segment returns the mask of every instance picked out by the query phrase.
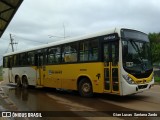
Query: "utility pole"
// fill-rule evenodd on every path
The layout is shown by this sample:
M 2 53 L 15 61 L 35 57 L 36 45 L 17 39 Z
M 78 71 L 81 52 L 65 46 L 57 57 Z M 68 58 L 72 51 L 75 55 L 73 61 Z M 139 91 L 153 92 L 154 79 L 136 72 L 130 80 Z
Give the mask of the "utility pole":
M 11 33 L 10 35 L 10 39 L 11 43 L 10 43 L 12 48 L 12 52 L 14 52 L 14 46 L 12 45 L 16 44 L 18 44 L 13 42 L 14 38 L 13 40 Z

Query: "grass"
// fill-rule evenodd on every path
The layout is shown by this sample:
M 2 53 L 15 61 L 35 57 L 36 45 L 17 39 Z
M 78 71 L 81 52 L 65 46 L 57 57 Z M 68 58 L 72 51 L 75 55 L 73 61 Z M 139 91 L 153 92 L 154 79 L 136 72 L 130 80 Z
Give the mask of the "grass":
M 160 77 L 155 76 L 154 78 L 156 83 L 157 82 L 160 83 Z
M 3 79 L 1 75 L 0 77 L 0 81 L 3 81 Z

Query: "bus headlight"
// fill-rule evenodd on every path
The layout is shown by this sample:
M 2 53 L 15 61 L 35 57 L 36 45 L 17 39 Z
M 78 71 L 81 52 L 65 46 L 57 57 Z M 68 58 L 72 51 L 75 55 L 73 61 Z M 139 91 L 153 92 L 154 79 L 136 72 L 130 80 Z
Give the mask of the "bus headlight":
M 130 84 L 135 84 L 135 82 L 127 75 L 123 75 L 123 78 Z

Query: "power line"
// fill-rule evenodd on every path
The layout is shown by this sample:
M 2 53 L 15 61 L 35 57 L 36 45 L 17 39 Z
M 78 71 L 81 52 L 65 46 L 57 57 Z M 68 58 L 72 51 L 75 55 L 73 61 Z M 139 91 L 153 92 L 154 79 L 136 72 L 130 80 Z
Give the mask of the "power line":
M 7 49 L 6 49 L 5 53 L 7 53 L 9 48 L 10 44 L 9 44 Z
M 21 37 L 18 36 L 18 38 L 22 39 L 22 40 L 34 42 L 41 43 L 45 44 L 43 43 L 48 44 L 46 42 L 42 42 L 29 39 L 28 39 Z
M 50 35 L 48 35 L 50 39 L 51 38 L 53 37 L 62 38 L 64 39 L 71 36 L 66 36 L 66 30 L 64 22 L 63 24 L 63 36 Z
M 29 41 L 34 42 L 41 43 L 45 44 L 44 43 L 46 44 L 48 42 L 42 42 L 34 40 L 33 40 L 26 38 L 21 37 L 16 35 L 16 37 L 17 37 L 24 41 Z M 3 40 L 9 40 L 6 38 L 0 38 Z M 13 37 L 12 36 L 12 38 L 13 38 Z M 63 37 L 62 36 L 62 38 L 63 38 Z

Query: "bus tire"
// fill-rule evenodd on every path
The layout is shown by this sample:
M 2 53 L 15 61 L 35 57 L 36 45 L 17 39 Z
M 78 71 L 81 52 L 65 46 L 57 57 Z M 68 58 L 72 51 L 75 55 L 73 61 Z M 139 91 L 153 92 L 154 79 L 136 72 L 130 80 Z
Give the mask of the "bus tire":
M 88 78 L 84 78 L 81 80 L 80 81 L 78 85 L 78 89 L 79 93 L 82 97 L 92 97 L 93 96 L 93 92 L 92 85 L 89 79 Z
M 27 87 L 28 89 L 28 81 L 26 76 L 23 76 L 22 79 L 22 87 L 26 89 Z
M 16 76 L 16 85 L 17 87 L 21 87 L 21 81 L 19 76 Z

